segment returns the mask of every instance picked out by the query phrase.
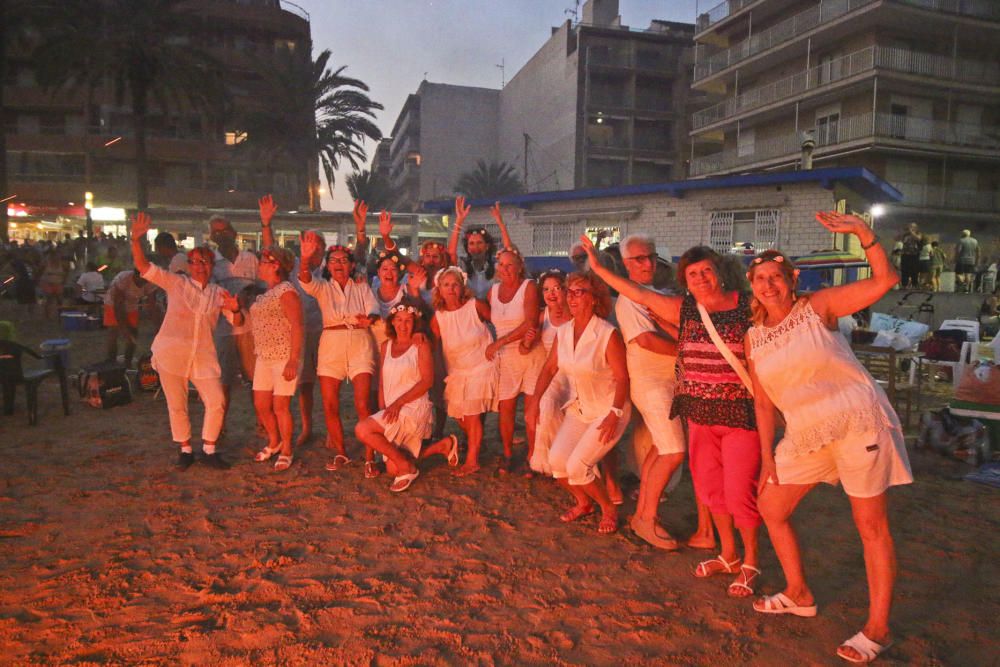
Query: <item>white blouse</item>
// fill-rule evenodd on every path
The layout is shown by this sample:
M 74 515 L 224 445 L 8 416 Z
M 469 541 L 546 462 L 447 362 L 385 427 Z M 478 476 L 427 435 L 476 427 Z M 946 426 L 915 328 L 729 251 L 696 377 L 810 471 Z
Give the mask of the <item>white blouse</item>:
M 166 316 L 151 346 L 154 368 L 158 371 L 195 379 L 221 377 L 221 372 L 213 339 L 213 332 L 221 314 L 231 323 L 233 314 L 223 308 L 224 290 L 218 285 L 210 283 L 202 286 L 184 274 L 171 273 L 151 263 L 142 277 L 163 289 L 168 296 Z
M 605 417 L 613 406 L 616 382 L 612 369 L 607 360 L 607 347 L 615 328 L 604 319 L 593 315 L 574 346 L 574 327 L 572 321 L 557 327 L 558 367 L 568 378 L 571 390 L 571 397 L 565 407 L 575 407 L 583 421 L 592 421 Z
M 344 325 L 353 326 L 356 315 L 379 315 L 379 309 L 373 292 L 367 283 L 358 283 L 350 279 L 343 288 L 334 280 L 318 280 L 314 279 L 307 283 L 301 283 L 302 291 L 316 299 L 322 313 L 324 328 Z

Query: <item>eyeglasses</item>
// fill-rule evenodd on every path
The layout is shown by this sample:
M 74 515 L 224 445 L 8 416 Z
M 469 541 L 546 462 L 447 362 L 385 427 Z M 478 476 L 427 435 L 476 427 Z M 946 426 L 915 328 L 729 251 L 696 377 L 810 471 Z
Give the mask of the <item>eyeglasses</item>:
M 584 254 L 580 255 L 572 255 L 571 257 L 571 261 L 575 263 L 582 263 L 587 260 L 587 256 Z
M 574 298 L 578 298 L 584 295 L 591 294 L 591 290 L 583 288 L 568 288 L 566 291 L 567 295 Z
M 657 253 L 648 253 L 650 254 L 632 256 L 630 257 L 623 257 L 623 260 L 628 261 L 633 261 L 641 263 L 647 262 L 655 262 L 658 256 Z
M 328 258 L 327 262 L 331 264 L 345 264 L 345 265 L 350 263 L 350 259 L 345 257 L 340 257 L 332 256 Z
M 188 262 L 189 265 L 206 266 L 211 266 L 212 262 L 205 260 L 195 260 L 189 259 Z
M 266 256 L 261 258 L 260 263 L 263 264 L 272 264 L 276 265 L 280 263 L 276 258 Z

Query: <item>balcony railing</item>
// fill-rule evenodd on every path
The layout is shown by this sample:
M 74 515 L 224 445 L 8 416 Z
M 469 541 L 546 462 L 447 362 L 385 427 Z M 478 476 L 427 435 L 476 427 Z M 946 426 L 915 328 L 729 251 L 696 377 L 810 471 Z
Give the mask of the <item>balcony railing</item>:
M 977 84 L 1000 86 L 1000 63 L 954 58 L 900 48 L 872 46 L 842 57 L 834 59 L 777 81 L 750 90 L 692 115 L 692 126 L 695 130 L 732 117 L 815 89 L 878 68 L 903 73 Z
M 896 0 L 902 3 L 930 10 L 992 20 L 1000 20 L 1000 4 L 993 0 Z
M 906 182 L 894 182 L 893 186 L 903 194 L 903 198 L 900 204 L 906 206 L 980 212 L 994 212 L 1000 210 L 1000 192 L 957 188 Z
M 701 32 L 716 23 L 739 11 L 744 7 L 757 1 L 755 0 L 724 0 L 724 1 L 698 16 L 696 20 L 696 31 Z
M 694 77 L 696 81 L 714 74 L 775 46 L 799 36 L 825 23 L 830 22 L 852 11 L 873 3 L 878 0 L 825 0 L 823 3 L 793 16 L 728 48 L 695 63 Z
M 1000 127 L 920 119 L 895 114 L 877 113 L 868 113 L 835 120 L 813 130 L 817 147 L 832 146 L 864 138 L 892 139 L 917 142 L 1000 150 Z M 752 150 L 726 151 L 692 160 L 690 170 L 691 176 L 699 176 L 778 158 L 792 158 L 800 152 L 801 136 L 794 132 L 754 143 Z

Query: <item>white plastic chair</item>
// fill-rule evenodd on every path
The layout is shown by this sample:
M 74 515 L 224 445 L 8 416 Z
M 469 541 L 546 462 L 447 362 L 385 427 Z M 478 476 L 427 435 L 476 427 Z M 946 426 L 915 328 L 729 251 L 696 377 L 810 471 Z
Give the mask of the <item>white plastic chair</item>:
M 966 332 L 966 340 L 972 342 L 979 342 L 980 338 L 980 325 L 979 320 L 959 318 L 955 319 L 944 320 L 939 327 L 938 331 L 949 330 L 960 330 Z
M 924 359 L 922 363 L 929 371 L 928 379 L 931 384 L 934 380 L 934 369 L 940 367 L 947 367 L 951 369 L 953 387 L 957 387 L 960 381 L 966 365 L 972 363 L 972 357 L 976 352 L 979 341 L 980 325 L 977 320 L 963 319 L 950 319 L 942 322 L 939 331 L 946 330 L 957 330 L 965 332 L 966 340 L 962 345 L 959 360 L 951 361 Z

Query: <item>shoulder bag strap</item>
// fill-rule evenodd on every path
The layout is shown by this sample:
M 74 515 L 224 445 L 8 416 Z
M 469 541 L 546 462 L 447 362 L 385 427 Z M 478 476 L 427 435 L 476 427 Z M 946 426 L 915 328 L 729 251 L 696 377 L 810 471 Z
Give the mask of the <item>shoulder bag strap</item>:
M 721 354 L 740 378 L 750 395 L 754 395 L 752 382 L 746 369 L 735 356 L 732 351 L 721 338 L 714 325 L 709 314 L 703 305 L 696 302 L 697 307 L 703 324 L 713 342 Z

